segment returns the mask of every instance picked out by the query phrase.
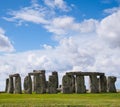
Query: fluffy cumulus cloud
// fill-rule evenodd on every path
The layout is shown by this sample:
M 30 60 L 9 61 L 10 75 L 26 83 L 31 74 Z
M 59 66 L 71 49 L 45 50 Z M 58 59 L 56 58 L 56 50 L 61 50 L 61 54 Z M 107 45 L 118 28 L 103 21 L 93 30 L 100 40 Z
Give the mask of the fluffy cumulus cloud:
M 6 37 L 5 32 L 1 27 L 0 29 L 0 52 L 11 52 L 15 49 L 14 48 L 11 42 L 7 36 Z
M 93 19 L 84 20 L 80 22 L 77 22 L 74 17 L 66 16 L 58 16 L 50 17 L 50 19 L 46 19 L 46 14 L 43 8 L 38 8 L 37 4 L 34 3 L 34 8 L 23 8 L 22 10 L 12 13 L 12 17 L 7 19 L 7 20 L 16 21 L 28 21 L 39 24 L 42 24 L 45 29 L 50 32 L 59 37 L 63 35 L 62 39 L 59 39 L 58 43 L 59 45 L 54 47 L 47 45 L 48 44 L 43 45 L 44 49 L 40 50 L 24 52 L 25 53 L 8 54 L 0 56 L 1 61 L 0 64 L 0 74 L 3 75 L 1 81 L 7 77 L 9 73 L 20 73 L 23 77 L 28 74 L 27 73 L 32 71 L 34 69 L 46 69 L 48 74 L 49 69 L 51 71 L 55 70 L 59 71 L 60 76 L 61 75 L 63 74 L 67 71 L 71 71 L 73 70 L 78 71 L 103 72 L 107 74 L 105 75 L 112 75 L 116 76 L 120 75 L 120 68 L 119 63 L 120 65 L 120 59 L 119 57 L 120 53 L 119 48 L 120 50 L 120 29 L 119 31 L 120 25 L 120 21 L 119 23 L 120 15 L 120 11 L 116 11 L 114 12 L 110 15 L 104 18 L 100 21 Z M 52 8 L 56 8 L 56 6 L 60 6 L 64 4 L 63 0 L 45 0 L 46 5 L 47 5 Z M 120 87 L 119 81 L 120 82 L 119 78 L 118 77 L 117 87 Z M 34 16 L 31 14 L 35 12 Z M 49 3 L 53 2 L 53 4 Z M 41 9 L 43 9 L 42 11 L 41 13 Z M 36 11 L 35 9 L 36 6 Z
M 80 23 L 76 22 L 74 18 L 72 17 L 66 16 L 62 16 L 64 17 L 57 17 L 52 20 L 50 24 L 46 25 L 45 26 L 46 29 L 48 29 L 48 31 L 53 33 L 57 35 L 61 35 L 70 34 L 74 32 L 75 33 L 88 33 L 93 32 L 93 29 L 94 31 L 96 27 L 98 22 L 97 21 L 93 19 L 85 20 L 84 21 Z
M 100 24 L 98 28 L 98 32 L 97 30 L 99 36 L 106 40 L 108 42 L 109 42 L 112 47 L 120 47 L 120 29 L 119 31 L 120 25 L 120 21 L 119 23 L 120 15 L 120 10 L 118 10 L 118 11 L 114 13 L 111 15 L 110 15 L 102 20 L 100 23 Z

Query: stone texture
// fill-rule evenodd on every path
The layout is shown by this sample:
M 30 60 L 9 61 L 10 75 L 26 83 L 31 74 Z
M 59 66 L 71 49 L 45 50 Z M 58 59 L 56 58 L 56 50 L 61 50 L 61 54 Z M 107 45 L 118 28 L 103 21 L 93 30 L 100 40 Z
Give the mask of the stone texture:
M 40 78 L 40 74 L 36 74 L 35 76 L 34 74 L 34 80 L 35 78 L 34 82 L 35 90 L 36 94 L 40 94 L 41 92 L 41 87 Z
M 9 78 L 6 79 L 6 83 L 5 92 L 9 91 L 8 90 L 9 84 Z
M 86 86 L 85 85 L 84 76 L 81 76 L 77 75 L 75 81 L 75 92 L 78 93 L 86 93 Z
M 32 81 L 30 76 L 26 76 L 24 79 L 24 93 L 28 94 L 32 94 Z
M 23 93 L 22 92 L 21 83 L 21 78 L 22 77 L 19 76 L 15 77 L 15 84 L 14 93 L 19 94 Z
M 8 89 L 8 93 L 13 93 L 14 91 L 13 78 L 14 77 L 9 76 L 9 82 Z
M 74 72 L 68 72 L 65 74 L 70 75 L 74 75 L 87 76 L 93 75 L 93 74 L 97 76 L 101 76 L 105 74 L 104 73 L 96 72 L 85 72 L 78 71 Z
M 67 75 L 64 75 L 62 79 L 62 93 L 68 94 L 73 92 L 71 91 L 72 89 L 71 88 L 72 84 L 72 80 L 71 76 Z
M 102 75 L 104 76 L 100 76 L 99 81 L 99 91 L 102 92 L 107 92 L 107 81 L 106 76 Z
M 113 76 L 109 76 L 107 82 L 108 93 L 109 92 L 117 92 L 116 89 L 115 85 L 116 79 L 117 78 Z
M 54 71 L 55 72 L 52 72 L 53 77 L 54 76 L 55 81 L 54 84 L 55 82 L 55 87 L 58 88 L 58 83 L 59 85 L 58 80 L 58 72 Z
M 40 91 L 41 95 L 42 93 L 46 93 L 46 80 L 45 71 L 41 71 L 40 76 Z
M 98 79 L 96 75 L 93 74 L 89 76 L 90 78 L 90 92 L 93 93 L 98 93 L 99 91 L 99 83 Z
M 48 88 L 48 93 L 53 94 L 57 93 L 57 88 L 56 84 L 57 86 L 56 81 L 56 75 L 51 75 L 50 77 L 49 75 Z

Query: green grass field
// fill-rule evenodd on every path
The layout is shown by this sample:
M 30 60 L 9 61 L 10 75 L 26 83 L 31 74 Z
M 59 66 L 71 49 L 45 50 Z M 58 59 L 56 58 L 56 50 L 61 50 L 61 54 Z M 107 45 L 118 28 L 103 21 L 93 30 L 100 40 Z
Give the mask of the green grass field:
M 0 95 L 0 107 L 120 107 L 120 93 L 114 93 L 98 94 L 29 94 L 31 95 L 27 94 L 7 94 L 3 93 L 1 94 Z

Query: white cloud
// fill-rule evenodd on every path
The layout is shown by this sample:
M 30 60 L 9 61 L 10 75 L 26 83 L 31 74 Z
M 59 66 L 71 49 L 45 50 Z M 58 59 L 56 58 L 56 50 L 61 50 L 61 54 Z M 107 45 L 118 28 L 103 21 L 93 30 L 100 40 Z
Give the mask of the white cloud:
M 112 7 L 114 8 L 105 9 L 104 12 L 105 13 L 111 14 L 116 12 L 120 10 L 120 7 Z
M 68 11 L 70 8 L 67 6 L 65 1 L 63 0 L 44 0 L 44 3 L 51 8 L 54 8 L 52 9 L 57 8 L 63 11 Z
M 74 32 L 75 33 L 88 33 L 93 32 L 96 28 L 98 23 L 97 20 L 92 19 L 86 20 L 84 20 L 84 21 L 80 23 L 76 22 L 74 18 L 72 17 L 66 16 L 62 16 L 64 17 L 57 17 L 52 20 L 50 24 L 45 25 L 45 28 L 49 30 L 48 31 L 53 33 L 57 35 L 61 35 L 70 34 Z
M 12 10 L 8 12 L 9 17 L 4 17 L 2 18 L 8 21 L 15 22 L 19 23 L 18 24 L 18 25 L 22 25 L 22 23 L 28 21 L 26 22 L 30 22 L 38 24 L 43 24 L 45 25 L 50 23 L 52 18 L 54 18 L 56 14 L 55 12 L 56 8 L 59 8 L 61 10 L 66 11 L 68 10 L 68 6 L 66 4 L 63 0 L 46 0 L 43 2 L 47 5 L 46 7 L 39 4 L 38 4 L 37 0 L 33 0 L 31 1 L 32 5 L 31 6 L 22 8 L 19 10 L 15 10 L 17 11 Z M 57 7 L 54 9 L 50 9 L 50 7 Z
M 99 27 L 98 28 L 98 32 L 97 30 L 98 35 L 104 39 L 108 42 L 109 42 L 112 47 L 120 47 L 120 29 L 119 31 L 120 25 L 120 20 L 119 22 L 120 16 L 120 10 L 116 12 L 111 15 L 110 15 L 102 20 L 100 23 Z
M 0 52 L 10 52 L 14 51 L 14 48 L 11 42 L 7 36 L 5 36 L 5 32 L 1 27 L 0 29 Z
M 21 23 L 25 21 L 30 22 L 32 22 L 38 24 L 47 24 L 48 22 L 45 18 L 46 16 L 44 15 L 48 13 L 47 12 L 46 8 L 43 7 L 37 4 L 35 5 L 34 3 L 33 5 L 29 7 L 21 8 L 20 10 L 16 11 L 10 11 L 8 14 L 12 17 L 7 18 L 9 17 L 3 17 L 5 20 L 15 22 Z

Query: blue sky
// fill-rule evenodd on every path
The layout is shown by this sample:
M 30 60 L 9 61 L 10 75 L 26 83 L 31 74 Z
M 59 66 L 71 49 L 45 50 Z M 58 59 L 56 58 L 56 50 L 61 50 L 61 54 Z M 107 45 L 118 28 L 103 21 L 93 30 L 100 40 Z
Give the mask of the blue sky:
M 120 0 L 91 0 L 93 1 L 85 0 L 18 0 L 8 1 L 2 0 L 0 4 L 0 65 L 0 74 L 2 77 L 0 80 L 3 84 L 1 84 L 1 91 L 4 87 L 4 82 L 8 75 L 12 73 L 19 73 L 22 75 L 23 79 L 26 74 L 34 69 L 46 69 L 49 75 L 49 71 L 57 70 L 61 76 L 67 71 L 88 71 L 103 72 L 107 75 L 113 75 L 119 77 L 120 73 L 120 65 L 119 67 L 120 59 L 119 57 L 120 53 L 120 30 L 119 32 L 120 24 Z M 118 77 L 117 87 L 120 87 L 119 81 Z
M 4 19 L 5 16 L 7 18 L 12 17 L 9 13 L 9 12 L 14 11 L 18 11 L 23 8 L 28 7 L 30 7 L 32 4 L 32 0 L 31 2 L 28 0 L 23 0 L 19 1 L 15 0 L 13 2 L 9 1 L 6 4 L 6 1 L 2 1 L 1 5 L 0 3 L 1 11 L 1 19 L 0 17 L 1 27 L 6 30 L 6 34 L 12 42 L 16 52 L 24 51 L 29 50 L 40 49 L 41 47 L 41 45 L 46 44 L 53 45 L 51 46 L 57 45 L 57 42 L 51 37 L 55 34 L 51 33 L 44 28 L 42 24 L 38 24 L 30 22 L 31 21 L 27 22 L 24 21 L 22 25 L 18 25 L 19 22 L 9 22 L 5 20 Z M 88 1 L 90 0 L 77 0 L 75 1 L 68 0 L 64 1 L 69 8 L 69 10 L 67 11 L 63 11 L 59 9 L 55 9 L 50 11 L 55 11 L 55 16 L 62 16 L 66 15 L 67 16 L 74 17 L 75 21 L 80 22 L 84 20 L 85 19 L 89 19 L 91 18 L 101 20 L 104 16 L 105 18 L 106 14 L 102 12 L 107 8 L 117 7 L 119 5 L 117 1 L 112 0 L 104 3 L 103 1 L 95 0 L 94 0 L 91 2 Z M 50 8 L 46 6 L 44 2 L 44 0 L 40 0 L 36 2 L 40 4 L 38 5 L 41 5 L 49 9 Z

